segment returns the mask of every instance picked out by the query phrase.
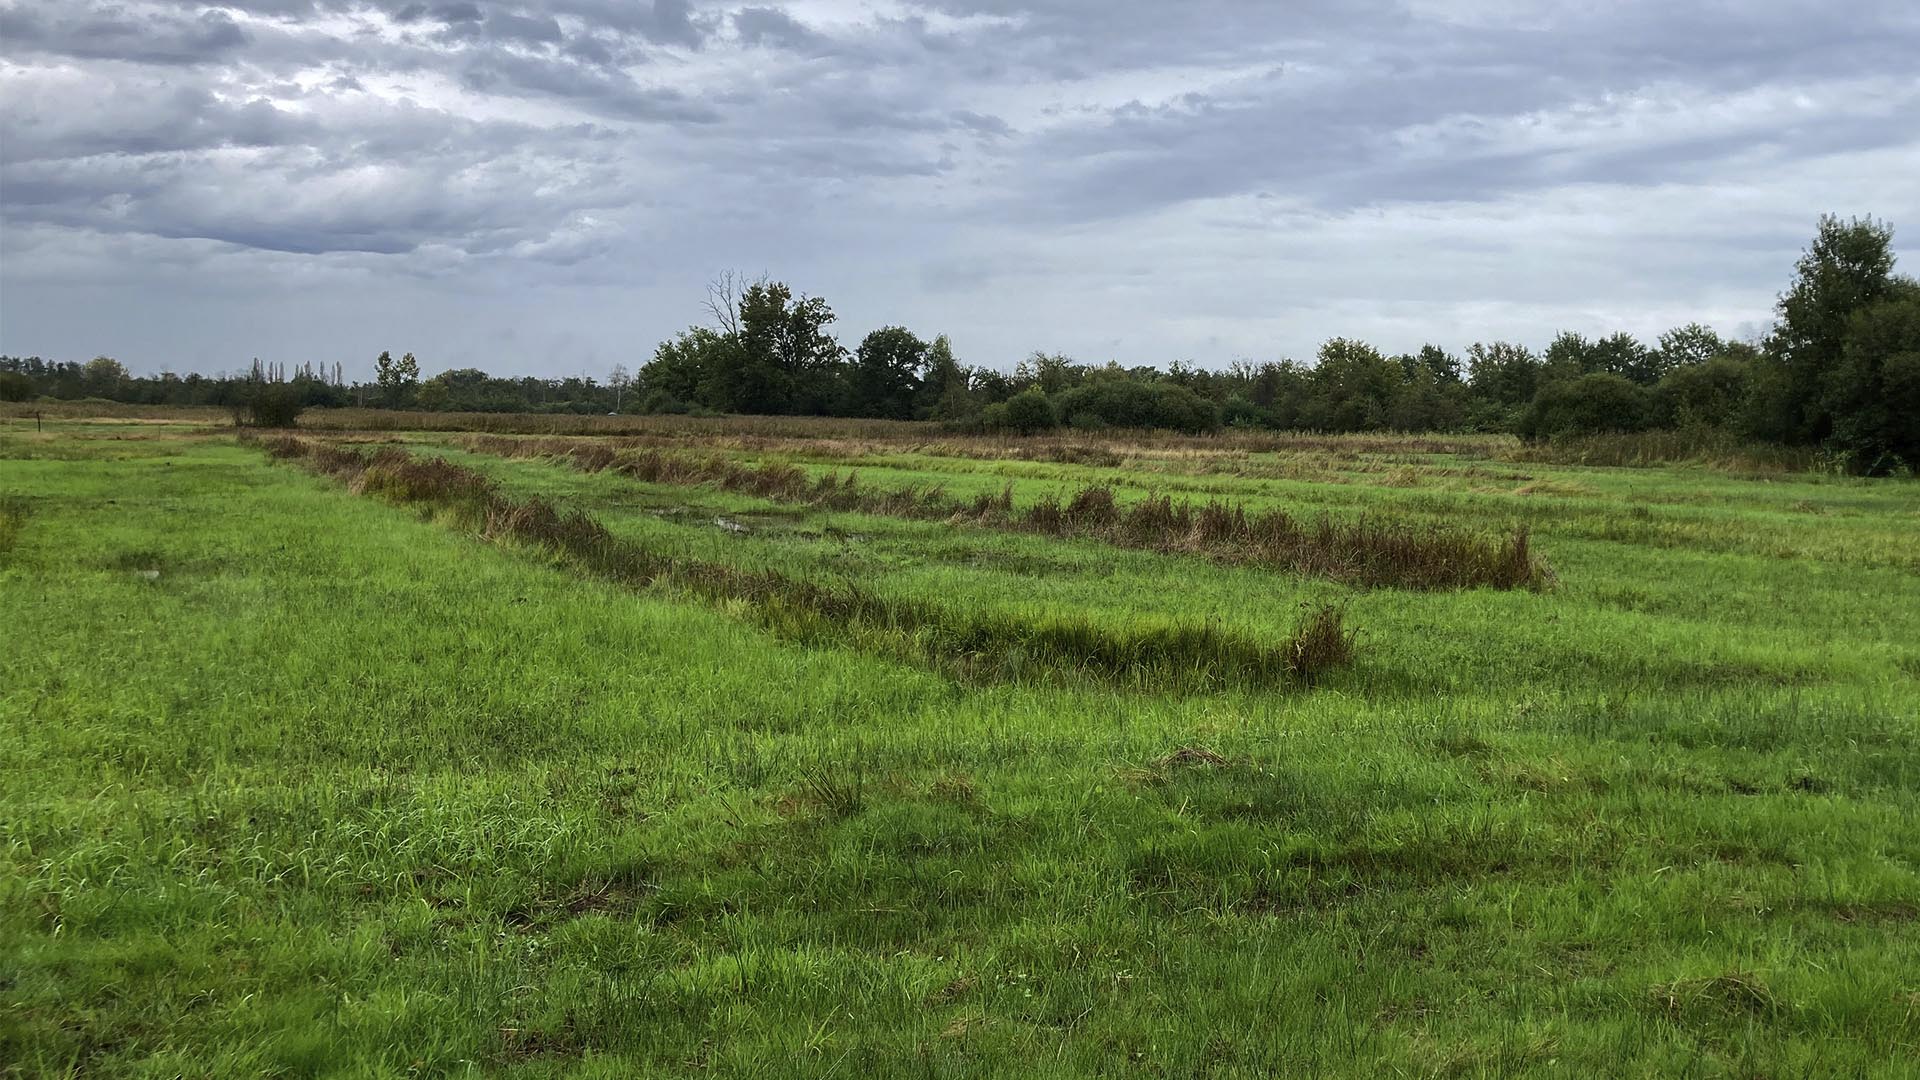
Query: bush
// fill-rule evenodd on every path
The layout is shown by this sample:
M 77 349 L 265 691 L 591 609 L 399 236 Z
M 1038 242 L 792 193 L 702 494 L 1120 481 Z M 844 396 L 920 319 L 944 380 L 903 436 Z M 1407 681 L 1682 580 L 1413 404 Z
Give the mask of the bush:
M 1655 410 L 1662 426 L 1703 426 L 1723 428 L 1737 424 L 1748 390 L 1751 362 L 1723 354 L 1701 363 L 1677 368 L 1662 378 L 1656 387 Z
M 692 407 L 687 403 L 661 390 L 655 390 L 647 394 L 641 404 L 641 412 L 652 415 L 686 415 L 692 411 Z
M 35 395 L 35 387 L 32 379 L 24 374 L 13 372 L 0 372 L 0 401 L 9 402 L 23 402 L 31 400 Z
M 1143 382 L 1128 378 L 1102 378 L 1062 392 L 1057 402 L 1060 421 L 1080 430 L 1098 430 L 1109 427 L 1145 429 L 1162 428 L 1193 434 L 1217 429 L 1221 420 L 1213 404 L 1185 387 L 1169 382 Z
M 1032 434 L 1053 429 L 1058 422 L 1053 405 L 1042 391 L 1030 388 L 1008 400 L 1004 405 L 1002 427 L 1020 434 Z
M 1653 399 L 1650 391 L 1621 376 L 1609 373 L 1593 373 L 1576 378 L 1549 382 L 1541 388 L 1517 424 L 1517 435 L 1530 440 L 1611 432 L 1631 432 L 1643 430 L 1648 426 Z
M 297 421 L 304 408 L 300 395 L 292 386 L 285 384 L 264 384 L 255 389 L 248 397 L 246 405 L 248 419 L 252 426 L 267 428 L 292 428 L 297 426 Z

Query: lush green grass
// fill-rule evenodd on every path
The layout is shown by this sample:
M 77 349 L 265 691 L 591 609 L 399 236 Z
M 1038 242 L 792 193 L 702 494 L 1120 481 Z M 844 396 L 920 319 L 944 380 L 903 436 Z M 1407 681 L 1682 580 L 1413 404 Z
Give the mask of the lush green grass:
M 28 1075 L 685 1075 L 1486 1075 L 1905 1076 L 1920 1050 L 1920 487 L 1806 476 L 1761 482 L 1703 470 L 1555 468 L 1384 450 L 1351 457 L 1251 453 L 1237 474 L 1184 451 L 1114 467 L 899 451 L 862 457 L 863 480 L 946 484 L 956 495 L 1015 483 L 1024 500 L 1106 476 L 1137 495 L 1190 483 L 1259 505 L 1503 527 L 1526 520 L 1561 580 L 1553 592 L 1360 589 L 1176 556 L 874 515 L 822 514 L 739 496 L 446 450 L 519 496 L 544 495 L 659 549 L 1004 616 L 1172 617 L 1277 639 L 1309 603 L 1342 602 L 1361 634 L 1358 663 L 1305 691 L 1152 692 L 1055 681 L 956 683 L 923 664 L 766 634 L 739 609 L 637 592 L 340 487 L 221 437 L 51 423 L 43 440 L 15 421 L 0 431 L 0 496 L 13 544 L 0 552 L 0 1065 Z M 825 446 L 808 467 L 845 468 Z

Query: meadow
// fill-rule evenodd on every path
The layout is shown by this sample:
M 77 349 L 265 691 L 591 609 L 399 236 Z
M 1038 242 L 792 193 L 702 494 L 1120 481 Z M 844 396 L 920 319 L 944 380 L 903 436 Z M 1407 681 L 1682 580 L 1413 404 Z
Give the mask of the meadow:
M 1500 436 L 1077 433 L 998 439 L 891 422 L 600 417 L 458 420 L 314 413 L 292 434 L 235 432 L 219 414 L 74 408 L 0 421 L 0 1074 L 60 1076 L 1915 1076 L 1920 1053 L 1920 481 L 1847 478 L 1737 446 L 1605 443 L 1532 448 Z

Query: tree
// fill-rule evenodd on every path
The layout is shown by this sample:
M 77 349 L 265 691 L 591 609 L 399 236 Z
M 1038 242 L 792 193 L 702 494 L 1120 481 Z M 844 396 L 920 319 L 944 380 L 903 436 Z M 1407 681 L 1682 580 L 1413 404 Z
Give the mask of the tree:
M 81 369 L 81 380 L 86 396 L 108 398 L 117 396 L 122 386 L 130 377 L 128 370 L 118 361 L 111 357 L 100 355 L 87 362 Z
M 1525 346 L 1496 341 L 1490 345 L 1476 343 L 1468 349 L 1468 382 L 1475 396 L 1485 402 L 1507 408 L 1522 407 L 1533 398 L 1541 375 L 1541 363 Z
M 670 411 L 695 402 L 705 403 L 701 390 L 717 370 L 729 363 L 720 356 L 722 351 L 738 348 L 738 340 L 714 329 L 703 327 L 693 327 L 660 344 L 650 362 L 642 367 L 637 378 L 637 388 L 643 396 L 643 405 L 649 411 Z
M 1817 235 L 1796 264 L 1796 279 L 1776 303 L 1779 321 L 1767 347 L 1768 376 L 1760 381 L 1758 391 L 1768 396 L 1754 405 L 1755 435 L 1798 443 L 1820 443 L 1834 433 L 1836 418 L 1825 380 L 1840 364 L 1853 313 L 1892 298 L 1896 290 L 1891 228 L 1870 218 L 1845 220 L 1828 214 L 1820 219 Z
M 921 392 L 922 374 L 927 364 L 929 345 L 903 327 L 889 326 L 870 332 L 858 347 L 850 380 L 848 406 L 854 415 L 880 418 L 911 419 L 914 411 L 914 399 Z
M 617 363 L 611 369 L 608 379 L 608 386 L 615 391 L 614 413 L 619 413 L 625 392 L 632 383 L 632 379 L 624 365 Z
M 943 334 L 936 337 L 927 350 L 925 376 L 922 381 L 919 404 L 915 413 L 924 418 L 952 421 L 972 416 L 979 410 L 972 393 L 968 373 L 955 359 L 949 338 Z
M 1310 375 L 1309 396 L 1301 411 L 1300 424 L 1314 430 L 1345 432 L 1386 428 L 1392 404 L 1404 378 L 1402 368 L 1367 343 L 1336 337 L 1322 345 Z
M 1596 353 L 1595 344 L 1577 332 L 1563 331 L 1554 338 L 1540 356 L 1540 379 L 1547 382 L 1569 380 L 1600 370 L 1599 358 Z
M 1703 364 L 1725 352 L 1728 344 L 1715 332 L 1697 321 L 1665 332 L 1657 339 L 1663 374 L 1689 366 Z
M 1901 467 L 1920 468 L 1920 285 L 1905 281 L 1897 291 L 1900 295 L 1854 312 L 1843 339 L 1841 360 L 1825 381 L 1824 409 L 1834 418 L 1833 444 L 1847 454 L 1853 469 L 1871 475 L 1885 474 Z
M 702 403 L 724 411 L 762 414 L 825 413 L 838 396 L 836 383 L 845 351 L 826 329 L 836 318 L 822 298 L 796 297 L 785 283 L 760 281 L 736 291 L 738 282 L 728 277 L 715 285 L 708 307 L 715 315 L 718 336 L 729 346 L 708 352 L 698 395 Z M 730 310 L 722 302 L 732 299 Z
M 1595 370 L 1616 375 L 1642 386 L 1649 386 L 1658 381 L 1664 369 L 1660 353 L 1648 348 L 1629 333 L 1617 332 L 1594 342 L 1591 354 L 1595 362 Z
M 1301 413 L 1310 385 L 1310 371 L 1291 359 L 1261 365 L 1254 376 L 1248 397 L 1257 406 L 1266 411 L 1270 425 L 1281 430 L 1299 426 Z
M 1415 357 L 1415 362 L 1406 373 L 1391 402 L 1388 417 L 1388 426 L 1397 431 L 1457 431 L 1466 423 L 1466 389 L 1459 381 L 1446 379 L 1432 367 Z
M 1074 363 L 1071 359 L 1060 353 L 1048 354 L 1037 350 L 1015 367 L 1014 382 L 1021 387 L 1036 387 L 1045 394 L 1055 394 L 1065 390 L 1079 381 Z
M 11 371 L 0 372 L 0 401 L 11 402 L 23 402 L 31 400 L 35 395 L 35 385 L 32 378 L 24 374 Z
M 412 396 L 418 386 L 420 369 L 415 357 L 409 352 L 399 361 L 394 361 L 389 352 L 384 350 L 376 360 L 376 378 L 390 408 L 400 407 Z
M 1441 383 L 1457 383 L 1461 381 L 1462 371 L 1460 360 L 1439 346 L 1424 343 L 1414 358 L 1418 367 L 1425 370 Z

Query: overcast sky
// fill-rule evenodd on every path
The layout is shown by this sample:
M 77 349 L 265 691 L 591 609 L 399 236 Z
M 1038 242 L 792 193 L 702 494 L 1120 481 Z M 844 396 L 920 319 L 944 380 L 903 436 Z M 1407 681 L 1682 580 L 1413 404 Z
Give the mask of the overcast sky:
M 704 282 L 726 268 L 767 273 L 831 302 L 844 343 L 888 322 L 951 336 L 962 361 L 1005 368 L 1035 349 L 1129 364 L 1307 357 L 1326 336 L 1358 336 L 1390 350 L 1500 338 L 1543 344 L 1559 328 L 1646 334 L 1698 318 L 1735 337 L 1759 332 L 1820 212 L 1872 213 L 1904 228 L 1896 247 L 1920 252 L 1920 5 L 1911 0 L 1620 0 L 1532 3 L 1515 0 L 799 0 L 755 6 L 688 1 L 246 0 L 220 6 L 135 0 L 0 0 L 0 352 L 76 360 L 110 353 L 137 371 L 242 369 L 250 358 L 340 363 L 363 378 L 380 349 L 415 351 L 425 367 L 602 376 L 615 362 L 637 367 L 666 335 L 700 319 Z

